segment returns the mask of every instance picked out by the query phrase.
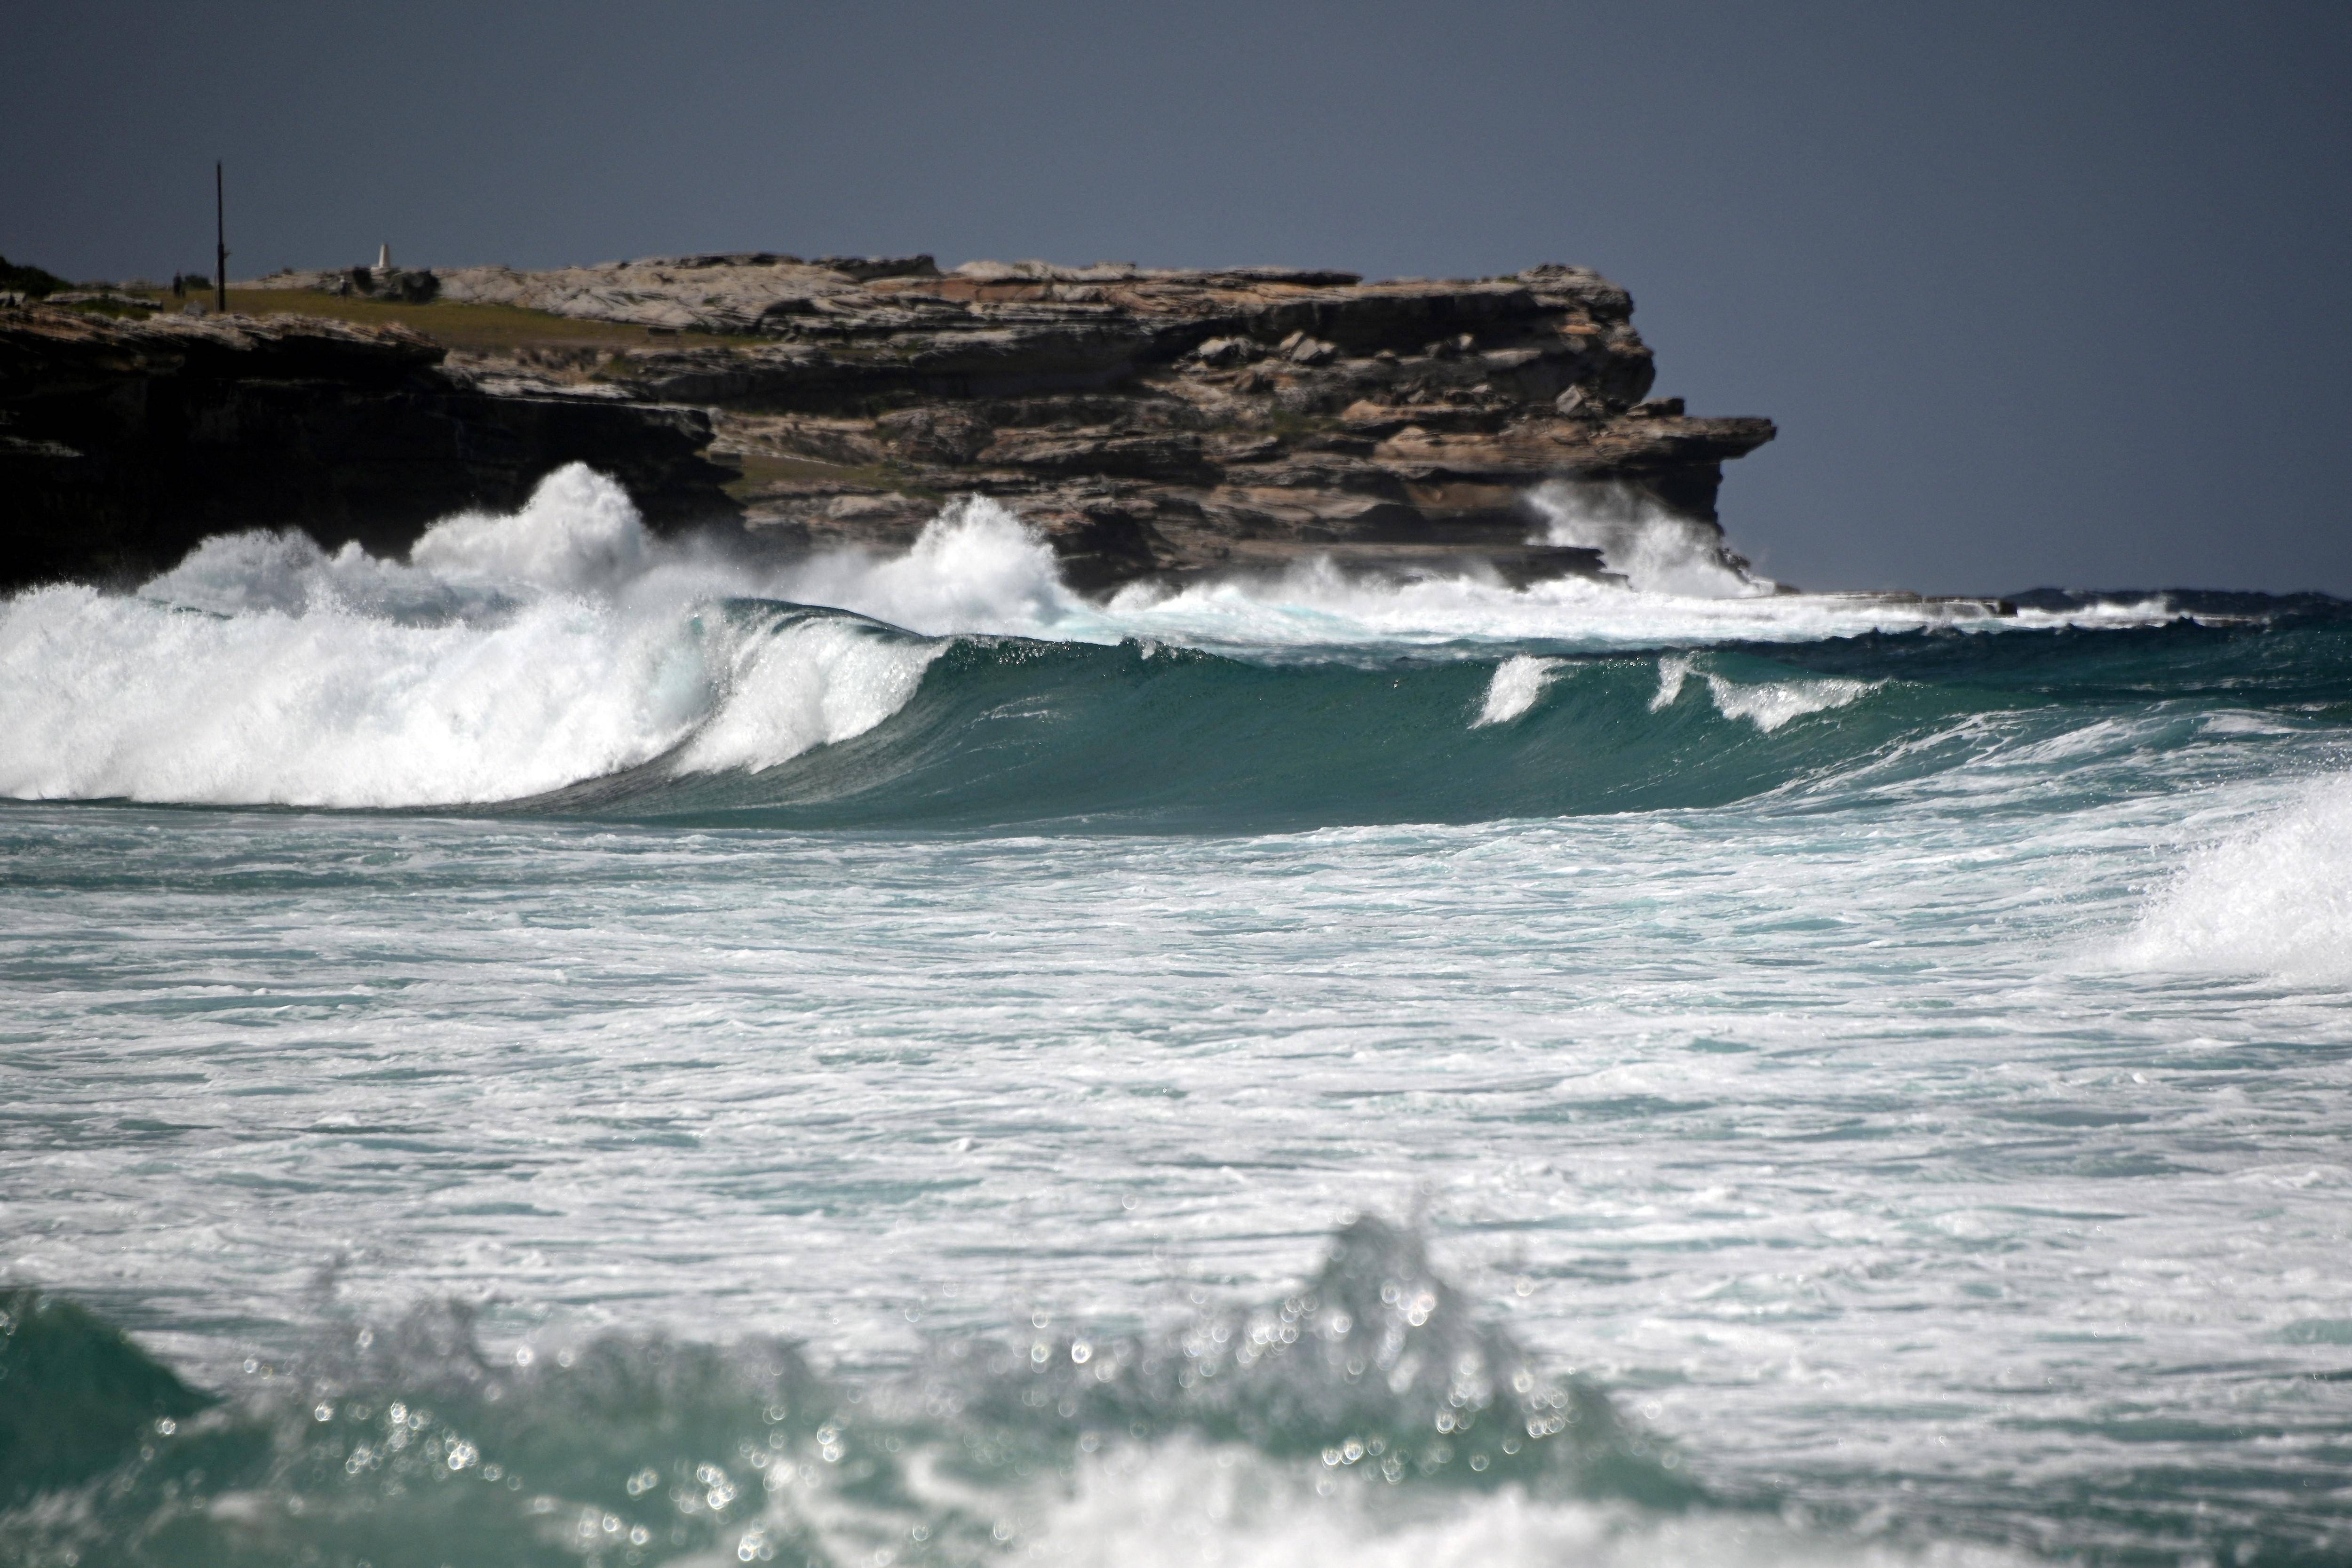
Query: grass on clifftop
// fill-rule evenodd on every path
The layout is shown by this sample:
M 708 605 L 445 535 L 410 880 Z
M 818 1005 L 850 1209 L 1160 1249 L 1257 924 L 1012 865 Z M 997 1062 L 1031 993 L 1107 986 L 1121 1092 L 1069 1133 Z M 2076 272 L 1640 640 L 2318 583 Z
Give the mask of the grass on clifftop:
M 453 350 L 488 353 L 512 353 L 523 349 L 642 349 L 656 346 L 725 346 L 730 340 L 711 334 L 692 332 L 655 334 L 644 326 L 577 320 L 513 306 L 442 301 L 417 304 L 298 289 L 230 289 L 226 292 L 229 311 L 247 315 L 293 314 L 320 317 L 368 326 L 402 325 Z M 164 290 L 155 292 L 159 310 L 171 310 L 184 302 Z M 210 302 L 209 290 L 187 298 Z

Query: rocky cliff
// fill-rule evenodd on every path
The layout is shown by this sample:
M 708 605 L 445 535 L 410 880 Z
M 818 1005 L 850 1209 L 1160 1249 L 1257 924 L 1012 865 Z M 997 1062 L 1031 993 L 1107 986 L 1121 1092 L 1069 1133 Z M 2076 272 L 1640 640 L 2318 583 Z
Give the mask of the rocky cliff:
M 1722 464 L 1771 438 L 1769 420 L 1688 417 L 1679 401 L 1645 402 L 1654 373 L 1624 290 L 1590 270 L 1556 265 L 1475 281 L 1363 280 L 1349 273 L 1261 268 L 1189 271 L 975 262 L 941 273 L 928 257 L 818 259 L 738 254 L 531 274 L 482 268 L 439 274 L 442 298 L 516 304 L 559 314 L 730 337 L 727 346 L 650 348 L 606 361 L 595 373 L 641 399 L 711 406 L 721 449 L 743 464 L 751 523 L 805 543 L 909 538 L 948 493 L 999 497 L 1052 537 L 1074 582 L 1099 586 L 1140 574 L 1276 563 L 1310 551 L 1371 564 L 1475 554 L 1513 575 L 1593 568 L 1591 552 L 1528 546 L 1528 488 L 1550 477 L 1601 482 L 1712 527 Z
M 1647 401 L 1654 370 L 1624 290 L 1585 268 L 1549 265 L 1486 280 L 1361 279 L 1349 273 L 1265 268 L 1190 270 L 973 262 L 942 273 L 928 257 L 817 258 L 742 253 L 529 273 L 502 268 L 281 275 L 247 287 L 428 304 L 444 322 L 469 304 L 629 328 L 625 343 L 475 346 L 446 356 L 417 335 L 254 321 L 84 325 L 79 339 L 36 310 L 0 320 L 0 462 L 36 475 L 51 561 L 75 554 L 65 534 L 102 515 L 120 540 L 166 516 L 172 539 L 232 521 L 281 521 L 394 547 L 450 503 L 502 504 L 543 467 L 576 455 L 618 471 L 656 519 L 722 514 L 689 447 L 708 439 L 753 540 L 779 549 L 906 542 L 952 494 L 998 497 L 1046 533 L 1076 586 L 1286 562 L 1310 552 L 1390 570 L 1476 560 L 1511 577 L 1599 570 L 1592 550 L 1538 542 L 1525 497 L 1541 480 L 1577 479 L 1712 529 L 1722 464 L 1772 438 L 1769 420 L 1687 416 L 1679 399 Z M 86 463 L 26 449 L 26 441 L 71 449 Z
M 701 455 L 713 436 L 708 416 L 688 408 L 640 406 L 607 391 L 492 392 L 445 368 L 446 349 L 413 332 L 295 317 L 131 320 L 37 306 L 0 310 L 0 587 L 65 577 L 129 579 L 168 566 L 205 534 L 248 526 L 299 526 L 330 548 L 355 540 L 378 552 L 401 553 L 432 520 L 468 508 L 513 509 L 549 468 L 582 459 L 619 475 L 652 518 L 675 524 L 736 514 L 722 487 L 730 471 Z

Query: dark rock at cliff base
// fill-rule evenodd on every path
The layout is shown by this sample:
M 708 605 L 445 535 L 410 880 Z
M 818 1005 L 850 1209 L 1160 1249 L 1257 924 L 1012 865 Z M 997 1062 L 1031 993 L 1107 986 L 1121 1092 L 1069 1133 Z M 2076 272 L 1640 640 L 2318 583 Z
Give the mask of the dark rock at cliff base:
M 580 460 L 619 477 L 656 527 L 740 516 L 721 486 L 731 475 L 701 454 L 713 436 L 709 416 L 695 408 L 650 406 L 611 395 L 497 395 L 445 368 L 443 347 L 399 328 L 362 328 L 294 316 L 120 320 L 37 307 L 0 311 L 0 585 L 69 577 L 126 579 L 165 568 L 206 534 L 249 527 L 299 526 L 330 549 L 354 540 L 376 553 L 402 553 L 431 521 L 466 509 L 513 510 L 551 468 Z

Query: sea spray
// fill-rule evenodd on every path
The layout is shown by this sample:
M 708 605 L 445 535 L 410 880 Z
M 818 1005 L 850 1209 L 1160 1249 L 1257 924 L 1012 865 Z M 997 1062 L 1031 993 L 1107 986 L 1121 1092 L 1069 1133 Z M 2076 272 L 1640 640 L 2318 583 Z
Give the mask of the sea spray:
M 2311 780 L 2249 826 L 2196 853 L 2158 892 L 2147 911 L 2115 950 L 2115 961 L 2128 968 L 2235 973 L 2305 985 L 2352 986 L 2352 780 L 2339 775 Z
M 1486 689 L 1478 716 L 1472 721 L 1475 728 L 1507 722 L 1528 712 L 1565 666 L 1562 660 L 1517 654 L 1498 664 Z
M 1885 683 L 1844 679 L 1794 679 L 1742 684 L 1702 667 L 1697 655 L 1679 654 L 1662 657 L 1658 662 L 1658 685 L 1649 702 L 1650 712 L 1660 713 L 1673 706 L 1695 673 L 1705 684 L 1717 710 L 1727 719 L 1745 720 L 1768 735 L 1795 719 L 1853 704 Z
M 930 633 L 990 632 L 1052 636 L 1065 622 L 1087 623 L 1086 605 L 1061 580 L 1051 547 L 1013 512 L 994 500 L 972 496 L 949 504 L 902 555 L 885 555 L 853 550 L 823 553 L 781 571 L 763 585 L 770 596 L 842 607 L 887 622 Z
M 114 797 L 196 803 L 387 806 L 509 798 L 643 763 L 679 743 L 715 704 L 719 689 L 684 617 L 623 617 L 611 607 L 555 599 L 518 606 L 488 625 L 456 621 L 423 626 L 333 608 L 220 616 L 65 586 L 28 595 L 9 605 L 0 637 L 8 736 L 0 745 L 0 790 L 19 797 Z
M 1640 593 L 1707 599 L 1755 597 L 1777 594 L 1779 584 L 1755 574 L 1747 561 L 1729 550 L 1718 527 L 1675 514 L 1624 486 L 1554 479 L 1530 489 L 1527 501 L 1546 525 L 1538 542 L 1599 550 L 1606 566 Z
M 446 581 L 519 584 L 535 592 L 610 596 L 644 574 L 656 557 L 656 546 L 625 490 L 608 479 L 577 463 L 551 472 L 515 515 L 464 513 L 431 527 L 411 551 L 410 561 L 421 571 Z
M 1240 571 L 1176 585 L 1138 581 L 1100 600 L 1077 594 L 1062 580 L 1050 544 L 1008 505 L 973 495 L 949 502 L 905 552 L 839 549 L 756 570 L 704 554 L 690 570 L 685 544 L 658 541 L 646 575 L 677 592 L 689 581 L 702 593 L 762 597 L 843 608 L 929 636 L 982 634 L 1108 643 L 1136 637 L 1272 657 L 1328 655 L 1367 645 L 1472 648 L 1531 640 L 1590 649 L 1740 640 L 1783 641 L 1927 628 L 2028 629 L 2062 625 L 2161 625 L 2180 613 L 2160 597 L 2119 604 L 2095 599 L 2000 616 L 1985 602 L 1789 594 L 1751 574 L 1712 531 L 1695 543 L 1653 509 L 1634 506 L 1632 527 L 1667 567 L 1650 585 L 1571 576 L 1509 587 L 1468 561 L 1458 571 L 1402 579 L 1347 571 L 1318 554 L 1279 571 Z
M 1926 629 L 2014 630 L 2067 623 L 2094 612 L 2072 610 L 2017 617 L 1999 616 L 1979 602 L 1943 603 L 1832 595 L 1707 596 L 1640 592 L 1622 583 L 1569 575 L 1512 587 L 1465 566 L 1462 573 L 1398 579 L 1346 571 L 1327 557 L 1311 557 L 1280 572 L 1241 573 L 1171 591 L 1146 584 L 1123 588 L 1102 605 L 1083 607 L 1056 623 L 1055 636 L 1106 640 L 1127 635 L 1246 652 L 1255 657 L 1340 657 L 1367 647 L 1475 650 L 1532 643 L 1586 651 L 1738 641 L 1803 642 L 1827 637 Z M 2138 617 L 2172 618 L 2169 608 Z
M 553 474 L 518 514 L 458 516 L 427 531 L 407 564 L 376 560 L 352 545 L 331 556 L 299 532 L 257 532 L 215 539 L 133 596 L 68 585 L 29 592 L 0 606 L 0 712 L 10 721 L 0 747 L 0 792 L 21 797 L 116 797 L 193 803 L 392 806 L 507 801 L 650 764 L 694 741 L 679 768 L 763 768 L 872 727 L 904 701 L 939 647 L 847 616 L 814 627 L 807 614 L 731 607 L 724 594 L 754 586 L 738 568 L 693 548 L 652 540 L 617 486 L 577 466 Z

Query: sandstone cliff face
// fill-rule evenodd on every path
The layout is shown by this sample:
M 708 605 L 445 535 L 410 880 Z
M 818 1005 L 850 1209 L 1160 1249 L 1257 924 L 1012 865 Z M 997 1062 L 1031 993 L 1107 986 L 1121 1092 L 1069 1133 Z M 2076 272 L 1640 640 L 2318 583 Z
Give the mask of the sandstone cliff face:
M 942 274 L 927 257 L 851 259 L 740 255 L 683 258 L 532 274 L 477 268 L 437 274 L 443 300 L 491 301 L 670 331 L 734 334 L 726 346 L 653 348 L 615 356 L 595 373 L 635 399 L 709 407 L 721 451 L 740 463 L 751 526 L 782 543 L 903 542 L 957 492 L 999 497 L 1048 533 L 1078 585 L 1103 587 L 1137 575 L 1278 563 L 1309 552 L 1390 565 L 1429 555 L 1477 556 L 1512 574 L 1595 569 L 1590 552 L 1530 547 L 1526 490 L 1548 478 L 1599 481 L 1712 527 L 1722 464 L 1772 438 L 1767 419 L 1687 417 L 1679 400 L 1644 403 L 1654 374 L 1625 291 L 1591 270 L 1557 265 L 1474 281 L 1362 281 L 1352 274 L 1262 268 L 1194 271 L 974 262 Z
M 655 520 L 675 523 L 734 514 L 722 469 L 699 454 L 712 437 L 708 417 L 691 409 L 635 405 L 617 396 L 496 395 L 444 369 L 445 349 L 411 332 L 292 317 L 124 320 L 37 307 L 0 310 L 0 586 L 68 577 L 129 579 L 168 566 L 207 533 L 254 526 L 299 526 L 329 548 L 354 539 L 378 553 L 401 554 L 433 520 L 467 508 L 513 509 L 550 468 L 581 459 L 618 474 Z
M 943 273 L 926 257 L 819 259 L 738 253 L 531 272 L 488 267 L 427 272 L 284 274 L 250 286 L 436 301 L 433 311 L 494 304 L 631 329 L 625 342 L 452 352 L 414 333 L 276 317 L 122 324 L 37 310 L 0 314 L 0 480 L 13 500 L 2 578 L 144 566 L 217 528 L 276 521 L 397 552 L 433 519 L 462 505 L 512 506 L 545 469 L 576 458 L 617 473 L 658 524 L 740 516 L 752 541 L 774 549 L 904 545 L 951 495 L 999 498 L 1047 534 L 1075 586 L 1283 563 L 1310 553 L 1384 570 L 1454 569 L 1475 561 L 1512 578 L 1601 569 L 1594 551 L 1537 542 L 1527 492 L 1547 479 L 1585 480 L 1713 530 L 1721 464 L 1772 438 L 1769 420 L 1688 417 L 1678 399 L 1646 401 L 1654 372 L 1624 290 L 1588 269 L 1551 265 L 1486 280 L 1364 282 L 1353 274 L 1269 268 L 1183 270 L 973 262 Z

